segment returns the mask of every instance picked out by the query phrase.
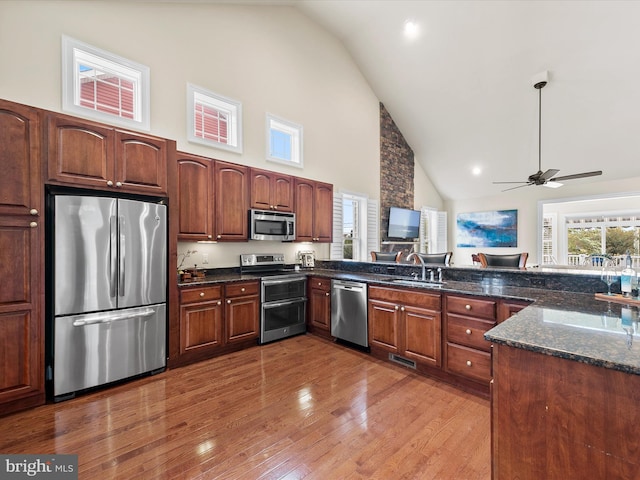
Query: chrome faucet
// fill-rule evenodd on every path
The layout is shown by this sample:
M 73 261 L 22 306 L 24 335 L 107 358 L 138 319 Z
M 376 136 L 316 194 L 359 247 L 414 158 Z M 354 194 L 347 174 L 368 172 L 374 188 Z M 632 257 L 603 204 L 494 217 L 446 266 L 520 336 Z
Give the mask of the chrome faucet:
M 418 252 L 414 252 L 409 254 L 406 258 L 407 261 L 411 260 L 414 257 L 418 258 L 421 264 L 421 279 L 422 281 L 426 281 L 426 269 L 424 261 L 417 253 Z

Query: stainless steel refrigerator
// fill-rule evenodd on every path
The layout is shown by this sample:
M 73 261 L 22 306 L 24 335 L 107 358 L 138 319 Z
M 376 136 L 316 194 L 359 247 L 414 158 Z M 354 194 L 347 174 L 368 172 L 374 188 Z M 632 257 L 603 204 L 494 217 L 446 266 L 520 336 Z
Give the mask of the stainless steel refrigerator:
M 78 391 L 164 368 L 166 364 L 166 334 L 167 210 L 165 205 L 134 200 L 92 196 L 54 195 L 53 200 L 53 251 L 51 264 L 53 275 L 52 361 L 51 370 L 54 400 L 72 396 Z

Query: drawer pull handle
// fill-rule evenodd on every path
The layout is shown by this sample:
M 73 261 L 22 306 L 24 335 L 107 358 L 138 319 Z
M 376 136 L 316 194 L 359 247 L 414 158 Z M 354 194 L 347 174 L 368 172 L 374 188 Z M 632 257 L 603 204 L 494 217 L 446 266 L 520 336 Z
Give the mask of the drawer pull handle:
M 471 329 L 466 329 L 465 333 L 468 335 L 471 335 L 472 333 Z
M 202 297 L 206 296 L 205 295 L 205 293 L 204 292 L 200 292 L 199 296 Z
M 467 366 L 470 367 L 472 366 L 472 362 L 469 360 L 467 360 L 466 363 Z
M 466 310 L 470 310 L 472 309 L 471 305 L 467 304 L 466 303 L 465 308 Z

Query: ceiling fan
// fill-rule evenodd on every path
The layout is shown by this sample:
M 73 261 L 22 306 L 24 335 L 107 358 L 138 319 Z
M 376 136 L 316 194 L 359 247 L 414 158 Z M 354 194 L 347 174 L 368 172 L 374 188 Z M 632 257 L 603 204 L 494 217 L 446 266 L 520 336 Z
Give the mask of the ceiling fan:
M 512 182 L 492 182 L 495 184 L 512 184 L 516 183 L 520 185 L 503 190 L 503 192 L 531 185 L 544 185 L 552 187 L 559 187 L 563 185 L 559 181 L 576 179 L 602 175 L 601 170 L 556 177 L 554 176 L 560 171 L 557 169 L 549 169 L 543 172 L 541 168 L 541 91 L 548 81 L 539 81 L 533 85 L 539 92 L 539 109 L 538 142 L 538 171 L 528 177 L 526 181 Z

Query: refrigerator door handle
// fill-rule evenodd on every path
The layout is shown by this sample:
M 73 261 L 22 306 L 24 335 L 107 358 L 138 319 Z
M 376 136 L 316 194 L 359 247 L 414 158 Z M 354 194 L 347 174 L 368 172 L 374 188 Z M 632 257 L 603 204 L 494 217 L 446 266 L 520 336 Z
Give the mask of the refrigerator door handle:
M 125 220 L 124 216 L 119 216 L 119 276 L 118 283 L 119 295 L 124 297 L 125 293 L 125 258 L 126 254 L 125 249 Z
M 109 267 L 109 283 L 110 297 L 116 297 L 117 275 L 117 269 L 118 265 L 117 260 L 118 256 L 117 247 L 117 230 L 116 217 L 111 215 L 110 220 L 110 237 L 109 248 L 110 252 Z
M 107 315 L 93 318 L 86 320 L 82 319 L 76 320 L 72 323 L 74 327 L 78 327 L 95 324 L 116 322 L 114 321 L 130 320 L 135 318 L 148 317 L 154 314 L 156 312 L 153 310 L 146 310 L 135 314 L 115 315 Z

